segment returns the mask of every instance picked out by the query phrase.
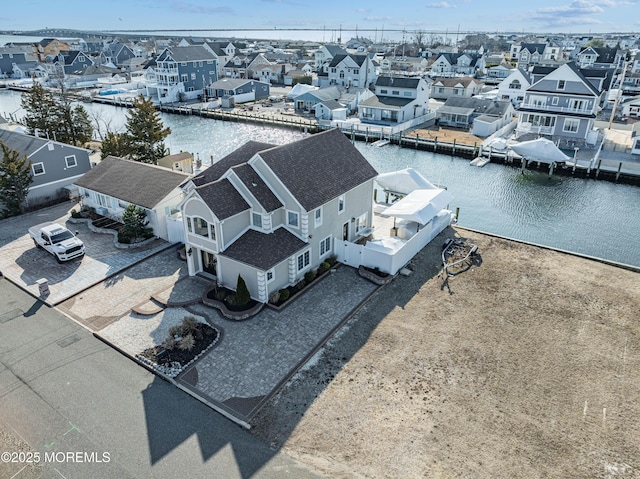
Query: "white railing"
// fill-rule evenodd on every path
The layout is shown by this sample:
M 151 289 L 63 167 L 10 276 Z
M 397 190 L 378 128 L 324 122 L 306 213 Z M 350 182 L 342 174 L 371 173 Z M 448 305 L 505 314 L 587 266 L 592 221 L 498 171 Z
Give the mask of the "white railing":
M 584 107 L 580 108 L 570 107 L 563 107 L 545 104 L 541 105 L 541 104 L 522 103 L 519 108 L 536 109 L 534 110 L 544 111 L 564 113 L 570 113 L 589 114 L 594 113 L 592 109 Z

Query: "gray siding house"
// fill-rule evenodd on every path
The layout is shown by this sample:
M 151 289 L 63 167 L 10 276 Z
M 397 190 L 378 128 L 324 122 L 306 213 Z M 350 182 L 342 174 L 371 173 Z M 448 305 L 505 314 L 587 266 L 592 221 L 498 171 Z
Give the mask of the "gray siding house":
M 597 132 L 594 128 L 594 123 L 599 105 L 601 94 L 581 72 L 574 63 L 570 62 L 559 67 L 533 84 L 527 89 L 524 100 L 518 108 L 518 125 L 516 129 L 518 139 L 528 134 L 536 137 L 541 135 L 558 142 L 560 147 L 570 148 L 593 144 L 597 141 Z
M 180 101 L 184 99 L 193 99 L 204 95 L 204 89 L 209 85 L 217 80 L 217 70 L 215 54 L 201 46 L 170 47 L 162 51 L 156 59 L 155 82 L 147 83 L 147 95 L 160 103 Z
M 233 99 L 233 103 L 239 103 L 267 98 L 270 93 L 270 84 L 256 80 L 246 79 L 240 79 L 224 78 L 210 84 L 207 88 L 207 96 L 211 97 Z
M 26 52 L 18 48 L 12 47 L 0 48 L 0 77 L 4 77 L 11 76 L 13 73 L 14 65 L 19 64 L 17 65 L 25 64 L 28 62 L 33 62 L 33 57 Z
M 191 180 L 186 186 L 186 196 L 180 207 L 184 222 L 189 275 L 197 274 L 214 279 L 228 288 L 235 289 L 239 274 L 244 279 L 253 299 L 264 303 L 278 290 L 297 283 L 303 279 L 306 272 L 314 270 L 334 252 L 334 241 L 355 241 L 360 230 L 371 225 L 373 210 L 373 181 L 378 173 L 341 132 L 335 128 L 289 144 L 277 146 L 250 141 Z
M 27 206 L 36 205 L 67 196 L 69 191 L 64 188 L 69 187 L 79 178 L 92 168 L 89 157 L 90 150 L 7 130 L 0 130 L 0 141 L 12 149 L 27 157 L 31 162 L 31 170 L 33 178 L 27 198 Z

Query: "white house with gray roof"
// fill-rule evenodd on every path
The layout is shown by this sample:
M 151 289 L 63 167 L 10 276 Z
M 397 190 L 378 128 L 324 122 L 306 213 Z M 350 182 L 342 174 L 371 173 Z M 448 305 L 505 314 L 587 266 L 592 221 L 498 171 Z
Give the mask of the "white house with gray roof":
M 91 163 L 89 157 L 90 150 L 9 130 L 0 129 L 0 142 L 24 156 L 31 162 L 31 172 L 33 180 L 30 186 L 27 201 L 28 205 L 37 205 L 57 198 L 66 197 L 69 193 L 67 189 L 81 176 L 91 169 Z
M 279 146 L 250 141 L 196 176 L 186 186 L 186 196 L 181 205 L 186 237 L 187 262 L 190 275 L 198 274 L 213 279 L 231 289 L 235 289 L 239 274 L 243 278 L 253 299 L 263 302 L 280 289 L 296 284 L 303 279 L 306 272 L 314 270 L 334 252 L 334 241 L 353 241 L 361 230 L 371 226 L 373 211 L 373 182 L 378 173 L 341 132 L 335 129 L 313 135 L 292 143 Z
M 524 99 L 525 93 L 527 89 L 533 82 L 529 73 L 522 68 L 513 69 L 509 76 L 500 82 L 498 86 L 498 98 L 502 100 L 509 100 L 514 106 L 518 106 Z
M 402 123 L 420 117 L 429 113 L 429 98 L 430 88 L 426 80 L 420 77 L 403 77 L 379 76 L 375 84 L 375 96 L 358 103 L 358 115 L 361 121 L 370 123 L 385 124 L 393 124 Z
M 84 206 L 95 208 L 97 213 L 120 221 L 127 205 L 132 204 L 144 210 L 155 236 L 171 242 L 184 242 L 184 237 L 180 225 L 172 229 L 167 219 L 178 212 L 177 207 L 185 195 L 180 186 L 188 180 L 189 175 L 154 165 L 108 156 L 92 169 L 75 181 Z
M 375 83 L 377 77 L 375 65 L 373 61 L 369 55 L 347 55 L 339 54 L 334 57 L 328 66 L 327 77 L 322 77 L 318 74 L 318 86 L 339 86 L 347 88 L 366 88 Z

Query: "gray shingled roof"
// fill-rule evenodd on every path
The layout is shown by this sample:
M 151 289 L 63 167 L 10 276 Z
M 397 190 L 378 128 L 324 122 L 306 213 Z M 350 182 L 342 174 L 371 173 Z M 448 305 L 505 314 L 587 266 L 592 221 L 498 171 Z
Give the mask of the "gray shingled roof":
M 384 108 L 400 109 L 415 100 L 411 98 L 403 98 L 387 96 L 378 95 L 374 95 L 359 103 L 360 106 Z
M 223 220 L 251 208 L 227 178 L 220 180 L 197 187 L 196 190 L 200 196 L 210 209 L 216 216 L 219 220 Z
M 478 114 L 502 116 L 507 110 L 511 104 L 509 100 L 502 100 L 480 99 L 473 97 L 468 98 L 466 97 L 450 97 L 438 111 L 439 112 L 452 112 L 456 109 L 473 109 L 474 112 Z
M 251 229 L 246 232 L 232 244 L 218 255 L 225 257 L 247 264 L 265 271 L 280 263 L 304 248 L 308 245 L 283 227 L 276 229 L 273 233 L 263 233 Z M 255 254 L 258 250 L 261 254 Z
M 419 83 L 420 78 L 397 77 L 381 76 L 377 78 L 375 85 L 378 86 L 384 86 L 388 87 L 392 86 L 400 88 L 409 88 L 416 89 Z
M 309 211 L 335 198 L 368 180 L 375 178 L 378 173 L 339 129 L 334 129 L 312 135 L 301 140 L 261 152 L 260 156 L 304 208 Z
M 149 209 L 153 208 L 175 188 L 179 186 L 188 179 L 187 175 L 156 166 L 109 156 L 74 182 L 77 186 L 101 193 Z
M 8 130 L 0 130 L 0 141 L 2 142 L 10 148 L 17 151 L 22 155 L 29 156 L 47 144 L 48 140 Z
M 254 155 L 260 151 L 274 147 L 275 145 L 253 141 L 249 141 L 228 155 L 224 157 L 212 165 L 191 181 L 197 186 L 218 180 L 230 168 L 237 165 L 248 162 Z
M 169 49 L 171 58 L 177 62 L 188 62 L 197 61 L 214 60 L 214 57 L 212 53 L 202 46 L 198 45 L 192 45 L 194 46 L 174 47 Z
M 350 57 L 357 65 L 362 66 L 367 59 L 367 55 L 363 55 L 339 54 L 335 55 L 329 65 L 329 67 L 334 67 L 343 61 L 346 57 Z
M 251 166 L 245 163 L 232 168 L 233 171 L 251 193 L 267 212 L 271 212 L 279 208 L 283 205 L 258 174 Z

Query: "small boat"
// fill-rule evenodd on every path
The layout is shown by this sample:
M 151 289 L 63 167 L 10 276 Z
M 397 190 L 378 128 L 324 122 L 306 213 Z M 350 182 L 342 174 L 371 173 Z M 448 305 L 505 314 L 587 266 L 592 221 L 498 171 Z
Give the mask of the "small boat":
M 390 140 L 386 139 L 380 139 L 373 143 L 372 142 L 372 146 L 377 147 L 382 147 L 388 145 L 390 142 Z
M 473 166 L 482 167 L 486 165 L 486 164 L 490 162 L 490 159 L 487 157 L 480 156 L 472 160 L 470 164 Z

